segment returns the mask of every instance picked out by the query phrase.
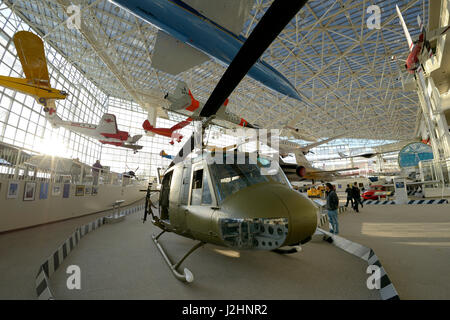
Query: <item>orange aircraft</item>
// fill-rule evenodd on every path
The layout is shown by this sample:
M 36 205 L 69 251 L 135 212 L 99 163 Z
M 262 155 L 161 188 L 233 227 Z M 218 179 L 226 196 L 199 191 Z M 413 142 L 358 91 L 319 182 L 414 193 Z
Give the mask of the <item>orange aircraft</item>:
M 182 141 L 183 136 L 175 131 L 182 129 L 191 123 L 193 119 L 191 118 L 187 118 L 187 119 L 176 124 L 170 128 L 156 128 L 151 125 L 149 121 L 150 120 L 145 120 L 143 124 L 143 127 L 145 131 L 149 131 L 159 135 L 165 136 L 171 138 L 170 144 L 173 145 L 175 139 L 178 143 Z

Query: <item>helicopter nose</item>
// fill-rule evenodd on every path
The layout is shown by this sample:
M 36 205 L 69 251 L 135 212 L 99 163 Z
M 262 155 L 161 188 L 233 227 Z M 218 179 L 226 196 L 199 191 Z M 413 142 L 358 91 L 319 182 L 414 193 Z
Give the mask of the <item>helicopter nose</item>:
M 225 199 L 221 206 L 222 214 L 218 222 L 222 237 L 227 245 L 239 247 L 247 239 L 253 238 L 253 243 L 248 242 L 248 249 L 272 249 L 288 245 L 294 245 L 307 242 L 316 231 L 318 220 L 318 209 L 311 200 L 285 185 L 277 183 L 260 183 L 241 190 Z M 266 247 L 270 239 L 278 241 L 270 241 L 274 248 Z M 232 234 L 239 234 L 241 238 L 233 238 Z M 248 235 L 242 238 L 243 231 Z M 260 247 L 263 241 L 265 246 Z
M 316 230 L 318 223 L 319 209 L 310 199 L 294 190 L 289 188 L 281 189 L 277 189 L 272 190 L 283 200 L 283 204 L 287 209 L 289 216 L 289 233 L 284 245 L 294 245 L 303 244 L 309 241 Z

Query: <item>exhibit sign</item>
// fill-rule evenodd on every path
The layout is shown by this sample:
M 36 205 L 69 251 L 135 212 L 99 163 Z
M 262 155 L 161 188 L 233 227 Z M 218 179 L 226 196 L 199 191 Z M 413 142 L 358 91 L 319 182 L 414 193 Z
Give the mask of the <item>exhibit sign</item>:
M 407 204 L 409 200 L 408 197 L 405 179 L 394 179 L 395 197 L 395 203 L 398 204 Z
M 398 162 L 401 168 L 417 167 L 420 161 L 431 160 L 434 158 L 433 152 L 431 146 L 428 145 L 421 142 L 417 142 L 406 145 L 399 153 Z

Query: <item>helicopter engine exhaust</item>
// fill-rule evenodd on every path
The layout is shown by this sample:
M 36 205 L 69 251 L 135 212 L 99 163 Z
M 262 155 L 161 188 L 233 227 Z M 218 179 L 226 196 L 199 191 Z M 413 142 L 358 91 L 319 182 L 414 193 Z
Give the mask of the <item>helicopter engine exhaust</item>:
M 303 166 L 298 166 L 296 169 L 296 174 L 300 177 L 302 178 L 305 177 L 306 173 L 306 168 Z

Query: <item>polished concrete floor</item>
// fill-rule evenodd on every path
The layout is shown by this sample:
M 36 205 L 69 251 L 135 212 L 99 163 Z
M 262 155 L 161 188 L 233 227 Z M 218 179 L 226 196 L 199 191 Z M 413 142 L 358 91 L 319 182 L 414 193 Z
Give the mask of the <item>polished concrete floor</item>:
M 50 281 L 52 291 L 57 299 L 379 299 L 378 292 L 368 290 L 366 286 L 365 262 L 317 238 L 303 246 L 303 251 L 292 255 L 281 256 L 271 252 L 239 252 L 224 248 L 208 245 L 198 250 L 184 262 L 183 267 L 187 267 L 194 273 L 195 281 L 191 284 L 184 284 L 174 278 L 149 236 L 159 230 L 150 223 L 142 224 L 142 211 L 126 217 L 123 222 L 104 226 L 84 237 L 77 248 L 71 253 Z M 351 209 L 339 216 L 341 236 L 374 249 L 402 299 L 450 299 L 450 289 L 450 209 L 450 205 L 416 205 L 392 206 L 367 205 L 356 215 Z M 35 276 L 39 266 L 77 227 L 93 220 L 104 213 L 11 233 L 0 235 L 0 299 L 35 299 Z M 174 260 L 180 257 L 193 245 L 194 241 L 172 234 L 166 234 L 160 239 Z M 68 265 L 78 265 L 81 269 L 81 290 L 68 290 L 66 284 L 69 275 L 65 272 Z
M 141 213 L 126 218 L 124 222 L 106 226 L 87 236 L 63 264 L 62 269 L 50 281 L 55 297 L 61 299 L 259 299 L 379 299 L 378 292 L 368 290 L 366 286 L 367 275 L 365 273 L 367 263 L 323 241 L 319 237 L 303 247 L 303 251 L 292 255 L 281 255 L 270 252 L 240 252 L 208 244 L 194 252 L 181 267 L 187 267 L 194 273 L 195 281 L 190 284 L 182 283 L 174 278 L 151 239 L 151 234 L 159 231 L 151 223 L 141 224 Z M 182 256 L 196 242 L 173 234 L 166 234 L 161 237 L 161 241 L 173 260 Z M 70 265 L 78 265 L 82 273 L 81 290 L 68 290 L 66 284 L 67 275 L 62 271 Z
M 450 204 L 445 205 L 365 205 L 358 215 L 350 209 L 339 217 L 340 227 L 340 235 L 348 239 L 372 248 L 376 253 L 394 285 L 401 299 L 450 299 Z
M 111 214 L 111 210 L 100 213 L 73 219 L 8 233 L 0 234 L 0 299 L 36 299 L 35 278 L 41 264 L 74 232 L 76 228 L 99 218 Z

